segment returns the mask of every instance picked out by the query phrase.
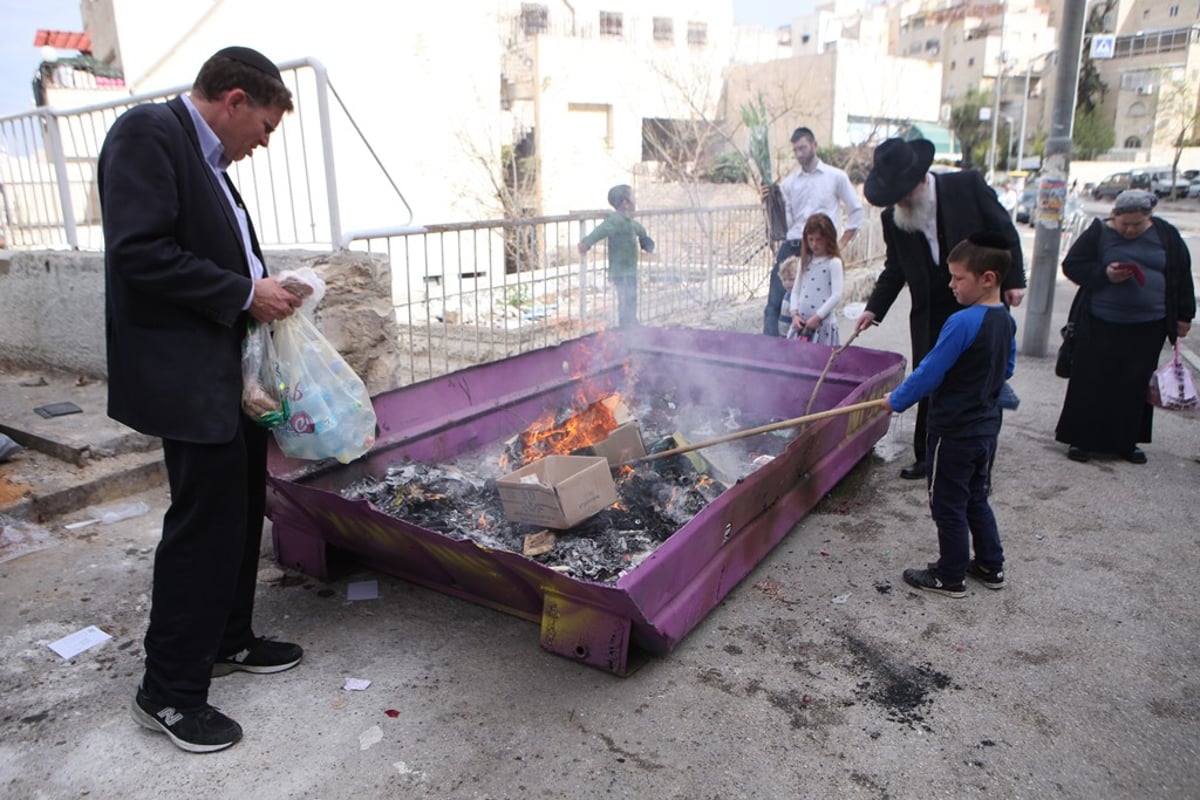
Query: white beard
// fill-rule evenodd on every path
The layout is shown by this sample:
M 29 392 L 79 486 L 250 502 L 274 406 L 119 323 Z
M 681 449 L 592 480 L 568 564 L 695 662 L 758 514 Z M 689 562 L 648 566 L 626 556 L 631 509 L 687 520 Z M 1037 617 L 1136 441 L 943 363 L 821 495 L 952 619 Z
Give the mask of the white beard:
M 908 206 L 898 204 L 894 206 L 894 221 L 898 229 L 909 232 L 924 232 L 933 221 L 936 213 L 935 203 L 929 191 L 925 187 L 912 198 Z

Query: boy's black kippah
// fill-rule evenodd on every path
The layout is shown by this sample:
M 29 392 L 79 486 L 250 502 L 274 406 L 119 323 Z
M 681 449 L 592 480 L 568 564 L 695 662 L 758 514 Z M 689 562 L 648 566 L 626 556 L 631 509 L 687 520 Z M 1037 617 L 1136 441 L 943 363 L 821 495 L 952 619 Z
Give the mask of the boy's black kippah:
M 978 246 L 1006 250 L 1010 249 L 1010 243 L 1000 234 L 990 231 L 984 231 L 974 232 L 967 237 L 970 242 Z

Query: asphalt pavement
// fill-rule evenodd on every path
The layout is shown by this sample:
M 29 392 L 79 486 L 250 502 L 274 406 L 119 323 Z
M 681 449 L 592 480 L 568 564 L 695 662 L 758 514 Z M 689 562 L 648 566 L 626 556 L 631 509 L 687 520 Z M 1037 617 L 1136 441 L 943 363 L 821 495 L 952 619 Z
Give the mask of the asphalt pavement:
M 127 709 L 140 673 L 152 559 L 167 498 L 161 485 L 102 503 L 111 523 L 92 504 L 40 521 L 12 522 L 25 548 L 0 566 L 0 795 L 16 798 L 355 798 L 865 798 L 1194 798 L 1200 780 L 1200 612 L 1190 574 L 1200 549 L 1193 508 L 1200 479 L 1200 420 L 1196 414 L 1157 412 L 1146 466 L 1105 459 L 1073 463 L 1052 436 L 1065 384 L 1052 375 L 1052 358 L 1020 357 L 1013 382 L 1022 404 L 1005 418 L 992 496 L 1008 557 L 1008 586 L 997 592 L 972 583 L 964 600 L 918 593 L 901 582 L 900 572 L 937 557 L 923 484 L 897 477 L 908 456 L 912 413 L 893 418 L 892 431 L 675 650 L 622 680 L 541 651 L 537 625 L 359 567 L 327 583 L 293 572 L 258 588 L 258 631 L 303 644 L 306 659 L 294 670 L 264 677 L 240 673 L 214 680 L 210 701 L 243 724 L 244 741 L 218 755 L 188 755 L 133 722 Z M 907 352 L 907 293 L 882 324 L 858 339 L 863 346 Z M 92 625 L 111 638 L 68 659 L 48 645 Z M 707 324 L 754 332 L 762 312 L 752 303 Z M 377 580 L 378 599 L 350 601 L 348 585 Z M 1073 287 L 1058 282 L 1054 330 L 1065 316 Z M 1180 225 L 1191 242 L 1200 230 L 1199 214 Z M 344 690 L 347 677 L 371 681 L 365 691 Z M 260 566 L 274 569 L 267 536 Z

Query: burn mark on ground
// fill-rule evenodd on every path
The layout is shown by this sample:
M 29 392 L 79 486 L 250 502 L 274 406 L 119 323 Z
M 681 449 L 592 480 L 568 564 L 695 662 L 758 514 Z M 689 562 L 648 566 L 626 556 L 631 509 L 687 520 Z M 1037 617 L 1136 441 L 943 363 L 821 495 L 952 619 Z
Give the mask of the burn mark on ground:
M 912 727 L 919 725 L 928 728 L 924 715 L 933 700 L 932 692 L 951 686 L 951 678 L 928 664 L 913 665 L 900 662 L 865 641 L 853 636 L 845 636 L 845 642 L 854 656 L 852 667 L 864 673 L 866 679 L 856 684 L 855 695 L 883 708 L 889 720 Z
M 861 772 L 853 771 L 850 775 L 851 780 L 857 785 L 869 791 L 877 794 L 879 800 L 890 800 L 891 796 L 886 788 L 882 786 L 872 777 Z
M 1053 646 L 1047 646 L 1034 651 L 1026 650 L 1015 650 L 1013 654 L 1017 659 L 1027 664 L 1035 666 L 1041 666 L 1053 663 L 1064 659 L 1067 655 L 1061 648 Z
M 594 734 L 603 741 L 608 751 L 617 755 L 619 760 L 624 759 L 643 769 L 650 771 L 656 770 L 664 768 L 664 765 L 652 761 L 636 753 L 624 749 L 617 745 L 615 741 L 610 736 L 600 733 Z

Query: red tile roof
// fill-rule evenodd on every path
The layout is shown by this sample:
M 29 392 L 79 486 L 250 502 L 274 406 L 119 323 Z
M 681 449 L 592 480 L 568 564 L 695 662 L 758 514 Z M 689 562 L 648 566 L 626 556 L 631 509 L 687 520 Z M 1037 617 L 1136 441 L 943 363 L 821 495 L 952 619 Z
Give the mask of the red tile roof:
M 49 45 L 58 49 L 75 50 L 85 53 L 91 53 L 91 43 L 89 34 L 85 32 L 71 32 L 47 30 L 37 30 L 33 44 L 37 47 Z

